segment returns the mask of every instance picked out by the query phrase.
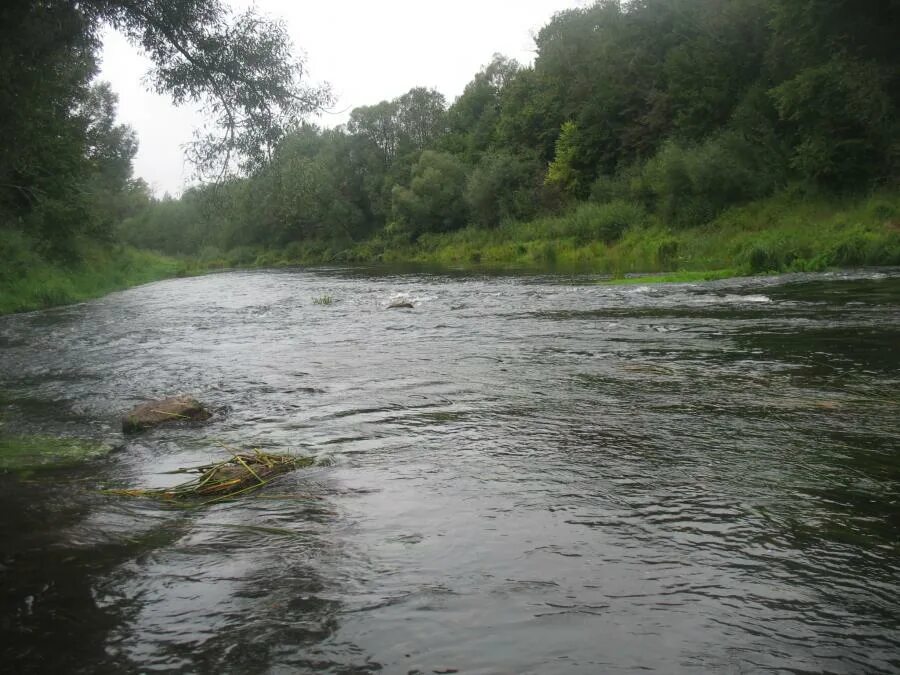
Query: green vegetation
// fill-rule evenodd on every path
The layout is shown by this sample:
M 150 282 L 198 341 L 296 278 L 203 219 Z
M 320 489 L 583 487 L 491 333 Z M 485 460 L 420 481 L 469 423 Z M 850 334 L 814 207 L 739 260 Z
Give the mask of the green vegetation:
M 456 268 L 533 269 L 605 273 L 621 278 L 621 282 L 695 281 L 758 273 L 790 271 L 819 271 L 835 267 L 900 265 L 900 194 L 891 191 L 867 197 L 805 197 L 788 192 L 728 209 L 707 224 L 691 228 L 671 227 L 658 217 L 628 202 L 587 203 L 573 207 L 568 213 L 522 222 L 509 221 L 494 229 L 471 227 L 446 233 L 424 235 L 415 241 L 382 235 L 360 243 L 314 241 L 281 249 L 245 247 L 198 263 L 208 268 L 243 266 L 273 267 L 328 263 L 418 263 Z M 662 274 L 634 279 L 622 276 L 653 272 Z M 328 304 L 325 297 L 313 299 L 315 304 Z
M 77 463 L 107 454 L 111 451 L 111 447 L 92 441 L 73 438 L 37 436 L 11 436 L 0 434 L 0 470 L 27 471 L 42 467 L 63 466 Z
M 0 79 L 5 92 L 0 109 L 0 227 L 11 241 L 0 254 L 15 270 L 4 275 L 4 311 L 49 304 L 101 292 L 104 284 L 89 280 L 97 266 L 84 252 L 107 259 L 114 286 L 163 275 L 165 262 L 114 248 L 119 243 L 193 260 L 200 269 L 327 262 L 423 262 L 447 265 L 585 269 L 620 276 L 635 272 L 816 270 L 834 266 L 897 264 L 898 182 L 900 178 L 900 43 L 896 38 L 900 7 L 894 0 L 606 0 L 556 14 L 538 34 L 533 66 L 496 55 L 450 104 L 440 92 L 417 86 L 395 99 L 353 109 L 346 125 L 326 130 L 302 121 L 331 98 L 327 89 L 302 86 L 284 27 L 250 13 L 234 16 L 217 0 L 170 2 L 19 0 L 1 12 Z M 205 107 L 212 123 L 187 153 L 201 174 L 215 179 L 176 198 L 155 199 L 130 170 L 137 142 L 131 130 L 115 123 L 116 98 L 106 85 L 93 81 L 102 25 L 118 29 L 146 50 L 155 67 L 149 79 L 158 90 Z M 133 277 L 110 262 L 125 256 Z M 20 260 L 43 260 L 32 270 Z
M 588 270 L 619 275 L 638 272 L 692 272 L 727 271 L 728 275 L 783 271 L 814 271 L 834 267 L 900 264 L 900 194 L 863 199 L 839 198 L 802 199 L 787 193 L 730 209 L 705 225 L 692 228 L 673 228 L 637 209 L 626 209 L 627 204 L 584 205 L 565 215 L 522 224 L 515 223 L 493 230 L 466 229 L 449 235 L 424 237 L 416 248 L 404 252 L 412 260 L 453 265 L 479 264 L 488 266 L 545 267 Z M 624 222 L 628 224 L 621 237 L 607 246 L 601 233 Z
M 313 299 L 313 304 L 326 306 L 334 304 L 334 298 L 329 295 L 323 295 Z
M 82 244 L 76 257 L 68 262 L 42 256 L 36 250 L 36 246 L 21 233 L 13 231 L 0 231 L 0 258 L 8 262 L 0 270 L 0 314 L 33 310 L 90 299 L 117 290 L 165 278 L 188 274 L 189 266 L 174 259 L 120 245 L 104 246 L 92 243 Z
M 629 3 L 601 0 L 589 7 L 557 13 L 536 37 L 537 57 L 531 68 L 497 55 L 449 106 L 439 92 L 418 87 L 393 100 L 353 110 L 348 125 L 327 131 L 308 124 L 285 136 L 266 164 L 242 178 L 190 190 L 179 200 L 161 200 L 125 220 L 120 235 L 134 246 L 194 257 L 209 267 L 335 262 L 420 262 L 446 265 L 586 269 L 620 275 L 633 272 L 731 270 L 737 273 L 821 269 L 832 266 L 896 264 L 900 153 L 897 72 L 900 48 L 889 26 L 900 24 L 900 6 L 887 0 L 875 0 L 864 7 L 849 0 L 651 0 Z
M 310 88 L 299 82 L 303 64 L 294 59 L 284 24 L 261 17 L 252 9 L 235 16 L 221 0 L 152 0 L 137 2 L 130 0 L 10 0 L 0 11 L 0 196 L 0 311 L 7 312 L 67 302 L 173 273 L 170 261 L 120 248 L 119 223 L 152 207 L 147 184 L 132 177 L 132 161 L 137 150 L 137 138 L 129 127 L 116 123 L 117 97 L 106 83 L 95 81 L 103 31 L 113 28 L 142 48 L 153 64 L 147 82 L 158 92 L 169 94 L 175 103 L 192 103 L 204 109 L 209 122 L 187 150 L 197 173 L 222 179 L 232 171 L 252 172 L 265 164 L 275 146 L 300 119 L 330 101 L 328 89 Z

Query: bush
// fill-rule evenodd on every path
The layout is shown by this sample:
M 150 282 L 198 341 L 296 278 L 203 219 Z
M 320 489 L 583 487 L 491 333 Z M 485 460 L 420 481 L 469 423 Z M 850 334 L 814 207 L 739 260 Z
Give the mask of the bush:
M 397 185 L 392 190 L 393 215 L 396 221 L 404 226 L 414 238 L 425 232 L 444 232 L 464 227 L 467 219 L 467 208 L 463 195 L 467 182 L 466 169 L 458 159 L 448 154 L 428 150 L 423 152 L 411 171 L 411 179 L 408 187 Z
M 580 244 L 599 240 L 607 243 L 611 243 L 619 239 L 627 228 L 645 224 L 647 220 L 647 213 L 639 204 L 618 200 L 603 204 L 588 203 L 581 205 L 567 216 L 562 217 L 562 236 L 573 236 Z
M 780 174 L 776 167 L 769 166 L 758 150 L 736 133 L 726 132 L 695 146 L 684 146 L 670 141 L 644 167 L 639 177 L 633 181 L 631 190 L 633 197 L 643 199 L 648 206 L 655 209 L 667 222 L 680 226 L 700 225 L 710 221 L 729 206 L 770 194 L 779 184 Z
M 254 263 L 257 258 L 257 252 L 254 248 L 247 246 L 239 246 L 230 250 L 227 257 L 229 264 L 233 266 L 248 266 Z
M 877 221 L 892 221 L 900 217 L 900 211 L 895 204 L 883 199 L 873 199 L 867 206 L 866 210 L 869 217 Z
M 747 265 L 752 273 L 760 273 L 778 271 L 782 269 L 782 263 L 777 254 L 764 245 L 754 245 L 746 254 Z
M 467 180 L 465 192 L 465 200 L 474 223 L 484 227 L 496 227 L 501 222 L 508 219 L 524 220 L 533 216 L 536 210 L 538 201 L 535 186 L 535 175 L 539 173 L 539 168 L 533 163 L 505 152 L 497 152 L 484 156 Z
M 203 262 L 208 262 L 220 260 L 223 258 L 224 254 L 219 247 L 212 245 L 205 245 L 200 250 L 198 256 L 199 260 Z
M 656 251 L 656 263 L 661 270 L 668 271 L 675 270 L 678 265 L 678 241 L 672 238 L 668 238 L 658 243 Z

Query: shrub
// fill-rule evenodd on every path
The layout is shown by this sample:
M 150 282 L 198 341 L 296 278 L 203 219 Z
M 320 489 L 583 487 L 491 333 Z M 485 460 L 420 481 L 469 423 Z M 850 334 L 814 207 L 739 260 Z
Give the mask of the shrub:
M 506 152 L 496 152 L 484 156 L 467 180 L 464 197 L 474 224 L 486 227 L 495 227 L 505 219 L 526 219 L 535 215 L 537 198 L 534 188 L 535 176 L 538 170 L 535 164 Z
M 248 266 L 254 263 L 257 258 L 257 253 L 254 248 L 247 246 L 239 246 L 230 250 L 227 257 L 228 263 L 233 266 Z
M 772 271 L 777 271 L 781 269 L 781 263 L 777 255 L 766 246 L 757 244 L 752 247 L 746 255 L 746 260 L 750 270 L 754 273 L 760 273 Z
M 644 167 L 639 177 L 632 182 L 631 194 L 656 210 L 667 222 L 681 226 L 699 225 L 710 221 L 729 206 L 770 194 L 779 183 L 780 173 L 768 165 L 763 154 L 735 132 L 725 132 L 698 145 L 686 146 L 671 142 L 666 144 Z
M 562 216 L 562 236 L 574 236 L 579 243 L 585 243 L 598 240 L 611 243 L 619 239 L 626 229 L 646 223 L 647 217 L 646 211 L 639 205 L 621 200 L 617 200 L 604 204 L 585 203 L 581 205 L 567 216 Z
M 656 264 L 663 270 L 667 271 L 677 269 L 678 259 L 678 241 L 672 238 L 668 238 L 658 243 L 656 251 Z
M 391 190 L 394 220 L 405 226 L 414 238 L 425 232 L 442 232 L 457 229 L 465 225 L 467 218 L 467 209 L 463 194 L 467 181 L 466 170 L 459 160 L 448 154 L 428 150 L 423 152 L 411 171 L 411 179 L 408 187 L 397 185 Z

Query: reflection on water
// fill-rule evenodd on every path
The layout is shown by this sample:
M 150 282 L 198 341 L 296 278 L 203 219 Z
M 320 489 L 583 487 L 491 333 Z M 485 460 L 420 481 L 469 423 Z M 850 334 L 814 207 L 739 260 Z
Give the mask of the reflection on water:
M 18 672 L 541 672 L 888 672 L 900 669 L 900 465 L 897 452 L 900 273 L 807 275 L 694 284 L 612 287 L 593 284 L 590 278 L 448 276 L 346 270 L 229 273 L 153 284 L 76 306 L 0 319 L 0 389 L 6 430 L 91 436 L 124 448 L 85 467 L 0 478 L 3 660 Z M 298 451 L 332 459 L 335 464 L 286 475 L 252 498 L 193 511 L 105 496 L 97 488 L 171 483 L 170 469 L 221 457 L 222 445 Z M 127 441 L 118 433 L 118 414 L 141 400 L 181 392 L 193 393 L 217 410 L 210 425 L 159 429 Z M 398 296 L 413 302 L 413 309 L 386 309 Z M 336 303 L 316 306 L 312 299 L 328 294 Z

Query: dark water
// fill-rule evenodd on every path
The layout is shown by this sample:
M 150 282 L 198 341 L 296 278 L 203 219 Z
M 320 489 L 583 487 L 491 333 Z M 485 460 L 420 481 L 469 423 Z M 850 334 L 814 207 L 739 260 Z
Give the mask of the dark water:
M 166 427 L 128 441 L 121 451 L 82 467 L 0 478 L 0 664 L 11 672 L 631 673 L 900 672 L 900 460 L 898 454 L 900 359 L 900 272 L 812 275 L 681 285 L 607 287 L 585 278 L 394 275 L 326 270 L 226 274 L 152 284 L 79 306 L 0 319 L 0 381 L 6 430 L 81 435 L 120 444 L 117 415 L 145 398 L 192 392 L 218 410 L 208 427 Z M 98 488 L 165 485 L 178 479 L 164 471 L 228 455 L 220 444 L 314 454 L 334 463 L 286 476 L 251 498 L 192 511 L 104 495 Z M 414 299 L 414 310 L 385 310 L 398 294 Z M 312 300 L 327 293 L 336 303 L 316 306 Z

